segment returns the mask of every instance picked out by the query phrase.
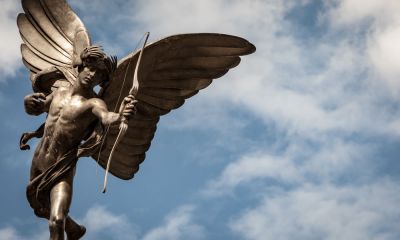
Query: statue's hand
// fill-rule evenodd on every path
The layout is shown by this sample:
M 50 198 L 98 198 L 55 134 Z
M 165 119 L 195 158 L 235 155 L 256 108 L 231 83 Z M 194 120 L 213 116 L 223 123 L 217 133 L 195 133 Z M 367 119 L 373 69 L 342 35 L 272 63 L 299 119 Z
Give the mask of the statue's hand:
M 123 103 L 121 106 L 120 112 L 124 119 L 125 118 L 127 121 L 131 115 L 136 113 L 136 103 L 138 102 L 133 95 L 128 95 L 128 96 L 124 98 Z
M 39 115 L 44 112 L 45 101 L 46 99 L 46 95 L 42 93 L 32 93 L 34 94 L 27 95 L 24 99 L 24 104 L 25 110 L 28 114 L 33 115 Z

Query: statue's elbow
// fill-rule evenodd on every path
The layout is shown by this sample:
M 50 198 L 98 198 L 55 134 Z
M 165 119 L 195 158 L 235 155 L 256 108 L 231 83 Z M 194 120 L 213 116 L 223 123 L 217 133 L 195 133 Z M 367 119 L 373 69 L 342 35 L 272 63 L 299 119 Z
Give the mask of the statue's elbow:
M 103 118 L 102 119 L 102 124 L 105 126 L 116 123 L 116 122 L 120 120 L 120 115 L 116 113 L 112 112 L 110 112 Z

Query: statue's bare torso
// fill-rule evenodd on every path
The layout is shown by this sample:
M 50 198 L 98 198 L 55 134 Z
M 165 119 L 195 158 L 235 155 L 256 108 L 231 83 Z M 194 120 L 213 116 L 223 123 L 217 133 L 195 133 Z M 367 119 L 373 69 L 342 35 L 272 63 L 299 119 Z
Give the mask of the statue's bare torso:
M 49 104 L 48 114 L 45 125 L 44 135 L 37 148 L 33 158 L 32 167 L 32 177 L 44 171 L 61 157 L 70 151 L 78 148 L 78 146 L 86 135 L 90 124 L 97 119 L 92 110 L 95 106 L 97 102 L 102 102 L 102 100 L 97 98 L 87 98 L 73 93 L 72 88 L 62 88 L 55 92 L 45 101 L 51 101 Z M 93 92 L 93 97 L 95 96 Z

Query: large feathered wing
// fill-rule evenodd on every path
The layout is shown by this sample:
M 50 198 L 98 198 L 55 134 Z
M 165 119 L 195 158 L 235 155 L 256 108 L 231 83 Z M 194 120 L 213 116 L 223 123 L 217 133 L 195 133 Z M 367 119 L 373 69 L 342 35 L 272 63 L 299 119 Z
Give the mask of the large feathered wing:
M 85 26 L 76 14 L 72 10 L 65 0 L 22 0 L 22 6 L 25 12 L 18 14 L 17 23 L 23 42 L 21 46 L 22 59 L 24 64 L 31 71 L 31 79 L 33 82 L 37 74 L 55 67 L 62 67 L 74 75 L 77 75 L 73 67 L 74 62 L 79 61 L 78 57 L 83 48 L 90 45 L 90 39 Z M 53 78 L 48 81 L 54 81 Z
M 127 131 L 114 153 L 110 168 L 112 174 L 122 179 L 131 179 L 139 169 L 139 165 L 145 158 L 145 153 L 149 148 L 155 133 L 159 117 L 183 105 L 186 99 L 196 94 L 202 89 L 211 84 L 212 80 L 222 76 L 240 63 L 240 55 L 252 54 L 256 47 L 243 38 L 221 34 L 200 33 L 202 34 L 185 34 L 168 37 L 151 44 L 145 47 L 138 73 L 139 89 L 137 96 L 137 114 L 131 117 Z M 133 76 L 139 53 L 137 52 L 121 60 L 110 84 L 103 94 L 103 98 L 109 108 L 114 110 L 118 109 L 124 96 L 127 96 L 132 84 Z M 100 152 L 92 156 L 104 169 L 111 150 L 119 131 L 117 123 L 110 127 Z

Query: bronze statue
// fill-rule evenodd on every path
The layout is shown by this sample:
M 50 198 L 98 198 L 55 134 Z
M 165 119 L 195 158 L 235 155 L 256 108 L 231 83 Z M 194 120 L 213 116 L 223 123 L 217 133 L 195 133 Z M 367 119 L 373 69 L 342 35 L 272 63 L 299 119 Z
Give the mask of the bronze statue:
M 84 25 L 64 0 L 21 0 L 24 12 L 18 15 L 17 23 L 24 43 L 21 46 L 22 60 L 31 73 L 30 78 L 34 92 L 24 98 L 25 109 L 28 114 L 35 115 L 47 112 L 46 122 L 35 131 L 22 134 L 20 145 L 21 149 L 29 149 L 28 140 L 34 137 L 41 138 L 33 157 L 30 181 L 27 188 L 27 198 L 36 215 L 49 220 L 50 239 L 64 239 L 64 231 L 69 239 L 80 239 L 87 230 L 68 216 L 71 201 L 75 168 L 79 157 L 90 156 L 100 165 L 116 177 L 126 180 L 133 178 L 145 156 L 155 132 L 159 117 L 183 105 L 185 100 L 211 84 L 212 80 L 220 77 L 239 64 L 241 55 L 252 54 L 256 47 L 244 39 L 230 35 L 207 33 L 174 35 L 146 45 L 147 37 L 142 49 L 134 52 L 117 62 L 116 57 L 108 57 L 99 46 L 92 45 L 89 35 Z M 96 85 L 100 86 L 99 92 L 93 91 Z

